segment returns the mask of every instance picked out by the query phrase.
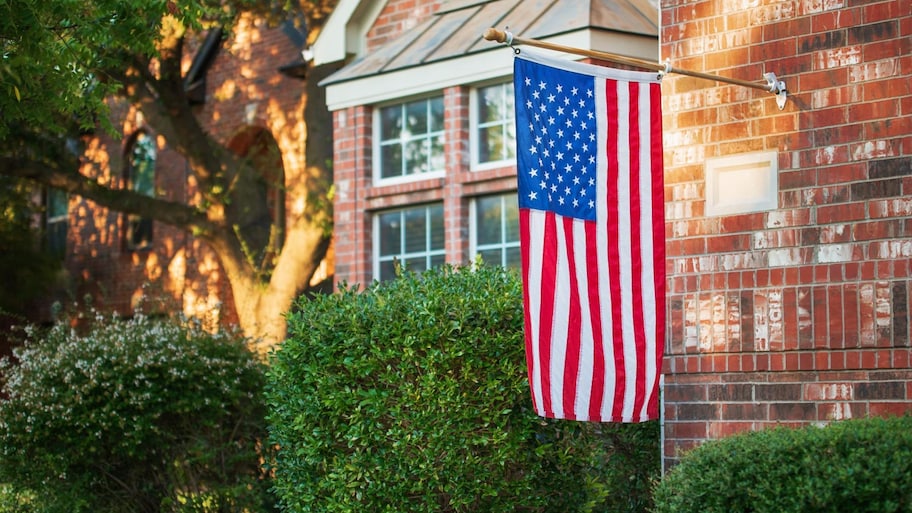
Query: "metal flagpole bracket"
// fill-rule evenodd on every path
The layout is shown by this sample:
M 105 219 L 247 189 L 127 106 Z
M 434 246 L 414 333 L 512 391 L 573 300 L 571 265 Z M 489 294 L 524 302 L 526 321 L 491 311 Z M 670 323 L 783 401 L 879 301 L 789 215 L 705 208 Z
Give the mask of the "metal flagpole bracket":
M 780 110 L 784 109 L 787 99 L 787 91 L 784 81 L 778 80 L 774 72 L 769 72 L 764 74 L 769 88 L 769 92 L 770 92 L 776 95 L 776 101 Z
M 492 28 L 487 28 L 483 35 L 484 39 L 508 44 L 516 54 L 520 53 L 517 45 L 525 44 L 554 51 L 571 53 L 624 65 L 642 68 L 657 72 L 660 78 L 670 73 L 674 73 L 709 80 L 747 87 L 768 92 L 776 95 L 776 101 L 780 110 L 784 109 L 787 99 L 787 90 L 784 82 L 778 79 L 773 72 L 765 73 L 766 84 L 694 71 L 673 68 L 667 60 L 664 64 L 600 51 L 583 49 L 566 46 L 545 41 L 517 37 L 508 30 L 502 31 Z

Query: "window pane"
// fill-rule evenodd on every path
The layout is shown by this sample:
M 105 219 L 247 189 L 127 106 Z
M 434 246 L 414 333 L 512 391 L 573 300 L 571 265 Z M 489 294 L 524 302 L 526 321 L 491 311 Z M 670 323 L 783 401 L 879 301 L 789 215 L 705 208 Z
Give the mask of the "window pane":
M 440 203 L 379 214 L 377 215 L 379 246 L 375 255 L 378 271 L 378 279 L 384 280 L 394 277 L 392 260 L 395 259 L 404 263 L 409 270 L 419 272 L 428 269 L 428 265 L 440 265 L 445 261 L 444 248 L 444 232 L 443 207 Z M 404 243 L 399 243 L 400 237 L 404 237 Z
M 409 136 L 425 135 L 428 131 L 428 125 L 427 120 L 428 116 L 427 107 L 427 101 L 421 100 L 422 101 L 413 102 L 406 105 L 407 127 Z
M 65 255 L 68 223 L 64 220 L 64 221 L 51 222 L 47 223 L 46 231 L 47 243 L 47 248 L 48 252 L 56 257 L 61 258 Z
M 381 146 L 381 177 L 386 178 L 400 176 L 402 175 L 402 163 L 401 144 L 397 143 Z
M 504 110 L 502 85 L 486 87 L 479 90 L 479 122 L 484 123 L 498 121 L 504 119 L 503 108 Z
M 380 255 L 382 256 L 399 254 L 401 250 L 401 221 L 399 212 L 381 214 L 379 217 L 379 235 Z
M 478 199 L 476 203 L 477 231 L 477 244 L 481 245 L 498 244 L 502 242 L 501 217 L 501 196 L 494 196 L 492 197 L 485 197 Z
M 381 120 L 381 126 L 380 135 L 381 141 L 394 140 L 399 140 L 402 127 L 402 109 L 401 105 L 394 106 L 382 108 L 380 116 Z
M 436 97 L 429 100 L 430 104 L 430 113 L 431 119 L 430 126 L 430 130 L 434 132 L 440 132 L 444 130 L 444 103 L 442 95 L 441 97 Z
M 427 250 L 426 245 L 427 232 L 426 211 L 423 207 L 416 209 L 412 209 L 404 211 L 405 225 L 405 246 L 404 250 L 406 253 L 423 252 Z
M 478 163 L 495 162 L 511 158 L 515 155 L 514 104 L 512 84 L 506 83 L 479 89 L 476 115 L 478 127 L 475 137 L 477 137 Z
M 141 218 L 134 216 L 130 216 L 129 223 L 128 243 L 131 248 L 142 248 L 150 245 L 152 238 L 152 220 L 147 218 Z
M 443 250 L 445 246 L 445 234 L 443 210 L 442 204 L 435 206 L 429 207 L 429 213 L 431 226 L 430 241 L 431 245 L 430 250 Z
M 429 161 L 430 171 L 439 171 L 445 169 L 444 140 L 444 136 L 440 135 L 431 138 L 430 143 L 431 147 L 430 152 L 430 163 Z
M 140 134 L 137 138 L 133 148 L 131 159 L 130 179 L 132 189 L 139 193 L 150 196 L 154 196 L 154 176 L 156 156 L 156 151 L 154 139 L 146 134 Z
M 484 264 L 494 266 L 502 266 L 502 251 L 499 249 L 480 250 L 478 253 Z
M 443 170 L 445 166 L 443 125 L 444 121 L 444 105 L 442 96 L 429 99 L 424 99 L 380 109 L 380 178 L 391 178 Z
M 520 263 L 519 242 L 519 228 L 518 224 L 519 214 L 516 193 L 482 197 L 474 199 L 475 224 L 473 234 L 473 245 L 475 253 L 481 256 L 484 262 L 493 265 L 504 265 L 510 267 L 518 267 Z
M 427 257 L 423 256 L 419 257 L 415 257 L 407 259 L 405 263 L 405 267 L 408 271 L 417 272 L 421 272 L 427 270 Z
M 408 141 L 405 148 L 406 155 L 405 170 L 406 174 L 414 174 L 423 173 L 428 171 L 428 161 L 426 141 L 424 139 Z
M 491 162 L 503 160 L 506 155 L 503 128 L 500 124 L 480 129 L 479 134 L 479 162 Z
M 393 279 L 396 277 L 395 269 L 396 265 L 396 260 L 388 260 L 380 263 L 380 273 L 379 280 L 383 281 Z
M 68 196 L 65 191 L 58 189 L 47 189 L 47 217 L 52 218 L 67 217 L 68 213 Z
M 445 265 L 445 255 L 440 254 L 431 256 L 430 261 L 430 267 L 439 267 Z
M 517 269 L 521 269 L 521 256 L 520 249 L 517 245 L 517 247 L 506 248 L 506 267 Z
M 505 220 L 505 232 L 504 242 L 519 242 L 519 212 L 517 199 L 515 194 L 505 195 L 503 204 Z

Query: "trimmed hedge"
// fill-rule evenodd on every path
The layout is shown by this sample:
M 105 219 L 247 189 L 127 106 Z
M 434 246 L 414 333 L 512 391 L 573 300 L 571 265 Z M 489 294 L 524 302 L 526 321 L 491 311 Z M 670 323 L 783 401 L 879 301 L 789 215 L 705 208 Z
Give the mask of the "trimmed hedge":
M 656 513 L 721 513 L 742 512 L 765 513 L 819 513 L 824 512 L 883 513 L 912 511 L 912 416 L 897 418 L 871 418 L 841 421 L 822 428 L 811 426 L 799 429 L 782 427 L 743 434 L 708 442 L 686 454 L 658 485 L 655 492 Z
M 489 266 L 476 269 L 446 267 L 418 275 L 407 273 L 394 281 L 374 284 L 362 292 L 344 286 L 340 293 L 299 302 L 288 318 L 290 336 L 272 357 L 267 390 L 272 441 L 279 446 L 275 469 L 275 488 L 285 511 L 330 513 L 357 511 L 387 512 L 644 511 L 649 503 L 651 480 L 659 471 L 658 424 L 614 425 L 542 420 L 531 411 L 524 352 L 521 284 L 515 274 Z
M 265 366 L 247 348 L 243 339 L 229 333 L 208 333 L 195 324 L 157 321 L 141 316 L 128 320 L 98 317 L 80 333 L 61 323 L 48 331 L 31 330 L 31 339 L 15 353 L 19 363 L 6 362 L 0 365 L 8 398 L 0 401 L 0 511 L 137 513 L 241 511 L 270 511 L 275 507 L 261 463 L 260 445 L 267 435 L 262 390 L 265 385 Z

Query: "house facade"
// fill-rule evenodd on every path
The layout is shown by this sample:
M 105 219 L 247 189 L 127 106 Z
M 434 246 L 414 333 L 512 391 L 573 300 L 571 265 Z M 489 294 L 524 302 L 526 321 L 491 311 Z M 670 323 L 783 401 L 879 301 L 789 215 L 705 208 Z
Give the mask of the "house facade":
M 217 257 L 207 244 L 189 234 L 160 222 L 112 211 L 82 197 L 68 197 L 53 190 L 46 198 L 48 245 L 62 256 L 67 274 L 67 291 L 57 296 L 68 308 L 70 300 L 83 304 L 89 297 L 93 306 L 128 316 L 138 307 L 150 313 L 182 313 L 200 319 L 209 327 L 238 324 L 230 285 Z M 197 40 L 189 40 L 183 69 L 185 90 L 199 122 L 218 141 L 240 157 L 253 159 L 269 183 L 302 182 L 305 171 L 305 134 L 302 72 L 306 66 L 300 56 L 306 37 L 290 23 L 274 27 L 251 15 L 240 18 L 231 38 L 214 28 Z M 175 149 L 175 144 L 146 123 L 142 110 L 116 99 L 110 106 L 119 136 L 113 137 L 101 130 L 83 137 L 83 173 L 113 188 L 130 188 L 140 193 L 185 204 L 199 204 L 199 196 L 186 159 Z M 280 220 L 290 208 L 282 186 L 268 191 L 270 215 Z M 332 272 L 328 266 L 318 279 Z
M 902 414 L 912 409 L 909 322 L 912 184 L 912 4 L 904 0 L 662 1 L 661 57 L 678 67 L 762 82 L 764 73 L 773 72 L 787 84 L 788 100 L 781 109 L 772 94 L 670 74 L 663 83 L 665 146 L 668 335 L 665 368 L 665 457 L 671 463 L 680 451 L 707 439 L 770 426 L 818 424 L 854 417 Z
M 543 37 L 551 36 L 566 44 L 608 48 L 621 45 L 633 56 L 656 59 L 657 11 L 645 1 L 602 2 L 454 1 L 342 1 L 313 47 L 316 64 L 346 60 L 351 63 L 325 80 L 328 107 L 334 113 L 334 238 L 336 283 L 363 284 L 394 277 L 399 263 L 415 271 L 444 263 L 465 264 L 479 255 L 485 262 L 518 267 L 519 261 L 513 125 L 512 52 L 480 38 L 486 28 L 508 24 L 518 33 Z
M 603 1 L 342 0 L 313 48 L 317 63 L 345 61 L 347 65 L 323 82 L 334 121 L 336 283 L 364 284 L 393 277 L 398 263 L 417 270 L 444 263 L 466 263 L 479 254 L 488 263 L 517 266 L 518 242 L 512 102 L 512 52 L 480 37 L 486 27 L 507 28 L 518 36 L 667 63 L 678 68 L 762 83 L 770 72 L 786 84 L 786 99 L 763 91 L 671 73 L 663 78 L 667 299 L 667 332 L 663 395 L 663 450 L 665 465 L 673 464 L 680 452 L 709 439 L 774 425 L 820 424 L 856 416 L 900 414 L 912 409 L 909 321 L 912 191 L 912 6 L 905 0 L 717 0 Z

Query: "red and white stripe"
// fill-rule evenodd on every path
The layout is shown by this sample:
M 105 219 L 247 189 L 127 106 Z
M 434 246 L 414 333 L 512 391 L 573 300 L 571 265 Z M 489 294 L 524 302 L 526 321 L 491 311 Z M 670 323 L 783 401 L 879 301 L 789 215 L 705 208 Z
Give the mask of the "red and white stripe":
M 657 80 L 629 81 L 630 72 L 617 72 L 623 79 L 612 79 L 610 69 L 594 77 L 598 118 L 597 222 L 564 217 L 549 211 L 520 209 L 520 226 L 524 293 L 526 349 L 533 402 L 537 413 L 545 417 L 604 422 L 638 422 L 658 418 L 658 387 L 663 355 L 665 324 L 665 280 L 662 149 L 660 88 Z

